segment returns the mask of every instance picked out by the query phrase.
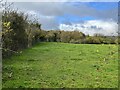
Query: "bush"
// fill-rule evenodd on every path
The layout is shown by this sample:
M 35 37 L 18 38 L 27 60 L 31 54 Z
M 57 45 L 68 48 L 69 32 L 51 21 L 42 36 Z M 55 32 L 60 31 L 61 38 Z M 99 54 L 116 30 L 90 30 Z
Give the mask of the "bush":
M 27 16 L 24 15 L 24 13 L 19 13 L 16 11 L 11 11 L 9 12 L 5 12 L 2 17 L 2 29 L 3 27 L 2 32 L 2 49 L 3 47 L 2 51 L 3 59 L 4 57 L 8 57 L 10 56 L 14 53 L 18 53 L 19 50 L 32 46 L 34 44 L 39 41 L 40 35 L 40 30 L 41 32 L 40 25 L 42 24 L 34 23 L 28 23 Z

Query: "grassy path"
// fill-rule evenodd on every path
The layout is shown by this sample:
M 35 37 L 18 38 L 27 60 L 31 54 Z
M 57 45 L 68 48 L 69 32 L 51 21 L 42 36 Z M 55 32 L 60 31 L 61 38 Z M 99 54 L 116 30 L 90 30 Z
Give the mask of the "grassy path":
M 118 46 L 116 45 L 104 45 L 76 44 L 56 43 L 50 42 L 52 43 L 40 43 L 31 48 L 24 50 L 20 55 L 14 56 L 9 59 L 3 60 L 3 88 L 9 88 L 7 87 L 18 88 L 22 87 L 25 88 L 43 88 L 41 87 L 48 88 L 64 87 L 75 88 L 97 88 L 95 87 L 108 88 L 112 87 L 114 88 L 118 86 Z

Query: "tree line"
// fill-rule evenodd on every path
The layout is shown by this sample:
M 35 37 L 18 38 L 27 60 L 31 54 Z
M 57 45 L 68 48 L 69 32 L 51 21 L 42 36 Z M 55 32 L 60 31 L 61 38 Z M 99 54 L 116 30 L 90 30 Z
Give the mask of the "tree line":
M 66 31 L 62 30 L 64 31 L 58 30 L 51 30 L 49 31 L 41 30 L 41 35 L 39 40 L 41 41 L 52 42 L 62 42 L 67 43 L 82 44 L 118 44 L 120 42 L 118 38 L 118 36 L 105 36 L 100 34 L 96 34 L 93 36 L 85 35 L 85 34 L 81 32 L 76 30 L 74 31 Z

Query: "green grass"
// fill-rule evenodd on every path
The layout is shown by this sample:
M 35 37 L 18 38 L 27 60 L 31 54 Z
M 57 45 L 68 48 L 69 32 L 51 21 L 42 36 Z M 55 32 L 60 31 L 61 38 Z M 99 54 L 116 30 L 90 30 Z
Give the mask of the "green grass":
M 117 88 L 118 86 L 118 46 L 116 45 L 110 45 L 82 44 L 76 44 L 58 43 L 51 42 L 47 43 L 40 43 L 36 45 L 31 48 L 24 50 L 21 54 L 17 55 L 15 55 L 12 57 L 8 59 L 3 60 L 3 88 L 31 88 L 65 88 L 63 87 L 70 88 Z

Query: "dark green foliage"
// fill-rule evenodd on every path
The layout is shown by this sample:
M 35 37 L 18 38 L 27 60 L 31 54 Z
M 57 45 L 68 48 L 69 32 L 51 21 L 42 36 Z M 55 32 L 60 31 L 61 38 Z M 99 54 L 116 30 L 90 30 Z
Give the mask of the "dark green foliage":
M 28 47 L 27 46 L 27 35 L 25 30 L 26 26 L 26 19 L 25 21 L 24 16 L 21 12 L 21 14 L 19 14 L 15 12 L 12 12 L 10 13 L 11 17 L 8 17 L 12 19 L 10 22 L 11 22 L 11 28 L 12 28 L 14 33 L 15 33 L 13 37 L 12 36 L 13 43 L 14 41 L 14 46 L 11 48 L 16 51 L 16 50 L 24 48 Z M 15 18 L 12 18 L 13 17 Z
M 31 46 L 37 42 L 39 41 L 40 33 L 41 29 L 40 28 L 41 25 L 37 23 L 28 23 L 27 16 L 23 14 L 25 13 L 18 13 L 17 11 L 13 11 L 7 12 L 7 11 L 3 14 L 2 19 L 2 29 L 3 27 L 2 32 L 2 52 L 3 58 L 6 57 L 10 56 L 14 53 L 20 53 L 17 51 L 21 51 L 20 50 Z
M 44 36 L 44 40 L 50 42 L 61 42 L 70 43 L 83 42 L 83 41 L 85 37 L 85 36 L 82 32 L 76 31 L 62 31 L 57 30 L 53 30 L 49 31 L 43 31 L 46 32 L 45 35 L 41 35 Z M 42 36 L 42 38 L 43 38 L 43 37 Z
M 61 31 L 57 30 L 43 31 L 42 29 L 42 32 L 45 32 L 43 34 L 41 33 L 42 38 L 41 36 L 42 41 L 53 42 L 61 42 L 68 43 L 83 44 L 118 44 L 119 40 L 117 36 L 106 36 L 98 35 L 92 36 L 88 36 L 81 32 L 77 31 Z

